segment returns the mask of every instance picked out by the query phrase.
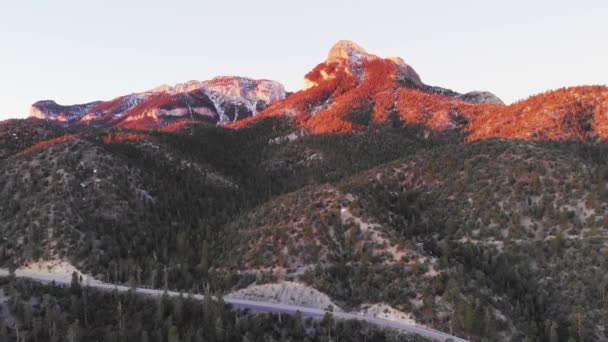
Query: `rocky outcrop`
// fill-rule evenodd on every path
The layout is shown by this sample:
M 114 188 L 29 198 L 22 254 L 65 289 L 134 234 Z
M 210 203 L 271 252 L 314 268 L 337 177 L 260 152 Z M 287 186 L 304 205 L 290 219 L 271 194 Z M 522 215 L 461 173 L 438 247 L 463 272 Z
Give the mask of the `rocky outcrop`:
M 30 117 L 70 124 L 78 120 L 81 118 L 92 109 L 99 105 L 100 101 L 84 104 L 64 106 L 58 104 L 52 100 L 43 100 L 35 103 L 31 106 L 30 113 Z
M 484 91 L 473 91 L 465 94 L 459 95 L 458 98 L 466 102 L 472 103 L 483 104 L 491 104 L 504 105 L 503 101 L 495 95 L 490 92 Z
M 384 59 L 368 52 L 356 43 L 346 40 L 340 40 L 331 48 L 325 61 L 316 68 L 310 73 L 305 76 L 303 88 L 305 90 L 315 86 L 322 82 L 330 79 L 334 79 L 341 69 L 354 76 L 361 82 L 364 80 L 366 69 L 364 64 L 374 61 L 387 63 L 392 65 L 393 69 L 388 76 L 393 81 L 397 82 L 400 86 L 422 90 L 426 92 L 457 98 L 470 103 L 503 104 L 501 100 L 491 93 L 483 91 L 475 91 L 464 94 L 457 93 L 449 89 L 427 85 L 423 83 L 418 73 L 400 57 L 392 57 Z
M 272 103 L 281 100 L 285 98 L 285 90 L 283 85 L 279 82 L 268 80 L 255 80 L 247 78 L 237 77 L 217 77 L 211 80 L 203 82 L 204 87 L 210 90 L 215 91 L 226 96 L 237 97 L 252 101 L 256 101 L 261 100 L 267 103 Z
M 180 83 L 172 86 L 164 85 L 158 87 L 151 90 L 151 92 L 156 93 L 179 94 L 188 93 L 199 90 L 203 90 L 212 91 L 227 97 L 240 98 L 251 101 L 262 100 L 268 103 L 279 101 L 285 97 L 285 90 L 283 85 L 279 82 L 268 80 L 256 80 L 242 77 L 223 76 L 204 81 L 191 81 L 184 83 Z
M 254 115 L 276 101 L 284 99 L 286 95 L 283 85 L 275 81 L 267 80 L 257 80 L 240 77 L 218 77 L 208 81 L 192 81 L 172 86 L 164 85 L 145 92 L 126 95 L 109 101 L 99 101 L 78 105 L 64 106 L 50 100 L 40 101 L 32 105 L 30 112 L 31 117 L 59 123 L 65 125 L 85 125 L 118 126 L 131 128 L 154 129 L 180 121 L 202 121 L 217 124 L 223 124 Z
M 333 67 L 320 70 L 321 80 L 325 80 L 333 77 L 336 69 L 343 69 L 348 73 L 355 76 L 361 81 L 363 79 L 365 69 L 363 64 L 370 61 L 377 60 L 383 60 L 382 58 L 368 52 L 363 48 L 354 42 L 346 40 L 340 40 L 331 48 L 323 65 Z M 396 81 L 409 83 L 419 87 L 423 85 L 418 73 L 401 58 L 397 57 L 383 59 L 388 63 L 393 64 L 396 72 L 392 76 Z M 307 89 L 318 84 L 319 78 L 315 79 L 316 73 L 309 74 L 305 77 L 303 89 Z M 328 69 L 333 69 L 333 72 L 328 72 Z
M 311 287 L 295 282 L 284 281 L 279 283 L 256 285 L 252 285 L 246 288 L 228 294 L 227 297 L 233 299 L 239 299 L 268 302 L 280 304 L 295 305 L 324 310 L 332 307 L 333 311 L 339 312 L 343 311 L 325 294 Z
M 403 59 L 399 57 L 393 57 L 388 59 L 395 64 L 397 68 L 397 72 L 395 75 L 396 80 L 401 83 L 405 82 L 409 82 L 415 86 L 420 87 L 424 85 L 418 74 L 412 67 L 405 63 Z
M 329 63 L 338 61 L 347 60 L 351 63 L 355 63 L 363 58 L 378 58 L 377 56 L 369 54 L 366 50 L 359 45 L 351 41 L 345 40 L 340 40 L 332 46 L 328 54 L 326 61 L 326 63 Z

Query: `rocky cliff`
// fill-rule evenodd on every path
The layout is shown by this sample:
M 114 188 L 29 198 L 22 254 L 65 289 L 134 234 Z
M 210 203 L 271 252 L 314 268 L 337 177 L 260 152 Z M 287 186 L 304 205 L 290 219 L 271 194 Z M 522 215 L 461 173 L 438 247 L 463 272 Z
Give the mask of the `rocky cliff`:
M 206 81 L 192 81 L 172 86 L 164 85 L 145 92 L 126 95 L 109 101 L 99 101 L 83 104 L 63 106 L 51 100 L 39 101 L 32 105 L 29 116 L 66 125 L 85 125 L 118 126 L 131 128 L 154 129 L 179 121 L 201 121 L 217 124 L 223 124 L 254 115 L 271 104 L 285 98 L 285 89 L 279 82 L 267 80 L 257 80 L 240 77 L 219 77 Z

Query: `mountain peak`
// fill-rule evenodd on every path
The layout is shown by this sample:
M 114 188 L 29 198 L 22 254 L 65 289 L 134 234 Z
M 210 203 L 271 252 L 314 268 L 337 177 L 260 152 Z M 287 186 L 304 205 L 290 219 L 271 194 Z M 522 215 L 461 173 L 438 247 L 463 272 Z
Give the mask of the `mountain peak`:
M 304 128 L 314 134 L 322 134 L 340 132 L 350 132 L 364 128 L 370 121 L 379 124 L 387 122 L 390 116 L 397 113 L 404 123 L 422 125 L 437 131 L 452 129 L 465 129 L 478 108 L 472 105 L 484 104 L 489 106 L 482 108 L 490 112 L 503 104 L 500 99 L 488 92 L 472 92 L 464 94 L 440 87 L 425 84 L 415 70 L 403 58 L 378 56 L 368 52 L 358 44 L 347 40 L 340 40 L 332 46 L 326 59 L 305 75 L 302 90 L 292 95 L 288 98 L 268 108 L 254 118 L 248 118 L 230 127 L 242 127 L 261 118 L 286 115 L 297 118 Z M 362 124 L 352 120 L 352 113 L 361 113 L 365 118 Z
M 157 129 L 179 121 L 201 121 L 218 124 L 223 124 L 254 115 L 271 104 L 285 98 L 285 89 L 281 83 L 265 79 L 259 80 L 236 76 L 225 76 L 206 81 L 190 81 L 173 85 L 163 85 L 145 92 L 129 94 L 107 101 L 96 101 L 91 103 L 63 106 L 51 100 L 39 101 L 31 106 L 30 117 L 66 124 L 95 124 L 105 126 L 118 126 L 130 128 Z
M 336 71 L 336 67 L 330 65 L 337 64 L 339 69 L 344 70 L 348 73 L 354 76 L 360 81 L 364 78 L 364 63 L 372 61 L 378 61 L 394 66 L 395 70 L 392 74 L 393 79 L 399 82 L 405 82 L 416 87 L 423 87 L 424 85 L 416 71 L 401 58 L 395 57 L 384 59 L 376 55 L 368 53 L 363 47 L 349 40 L 340 40 L 331 47 L 327 59 L 304 77 L 303 90 L 316 86 L 320 80 L 324 80 L 333 78 Z
M 370 54 L 363 48 L 359 45 L 351 41 L 347 40 L 340 40 L 334 44 L 330 50 L 327 58 L 327 62 L 331 62 L 343 60 L 347 60 L 358 59 L 363 56 L 366 57 L 377 57 Z

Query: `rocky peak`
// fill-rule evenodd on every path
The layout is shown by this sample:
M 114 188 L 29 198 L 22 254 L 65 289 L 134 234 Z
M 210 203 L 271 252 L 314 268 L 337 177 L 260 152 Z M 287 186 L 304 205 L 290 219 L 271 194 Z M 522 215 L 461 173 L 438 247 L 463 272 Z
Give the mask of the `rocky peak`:
M 149 91 L 155 93 L 164 93 L 173 95 L 178 94 L 188 93 L 199 90 L 210 91 L 222 96 L 252 100 L 262 100 L 267 103 L 271 103 L 285 98 L 285 90 L 283 85 L 276 81 L 261 79 L 263 80 L 257 80 L 244 77 L 232 76 L 220 76 L 206 81 L 198 81 L 194 80 L 170 86 L 165 84 L 155 88 Z
M 332 46 L 323 65 L 330 65 L 333 63 L 337 63 L 349 73 L 356 76 L 359 80 L 363 79 L 365 70 L 363 65 L 364 61 L 375 60 L 383 60 L 396 66 L 396 72 L 392 77 L 399 82 L 410 84 L 416 87 L 421 87 L 424 85 L 416 71 L 401 58 L 395 57 L 384 59 L 378 56 L 369 53 L 359 45 L 351 41 L 345 40 L 340 40 Z M 318 80 L 311 79 L 307 76 L 304 81 L 303 85 L 303 89 L 307 89 L 316 85 Z M 322 79 L 328 79 L 334 76 L 322 68 L 318 71 Z
M 396 80 L 400 82 L 408 81 L 412 83 L 416 86 L 420 87 L 424 85 L 420 77 L 417 72 L 400 57 L 391 57 L 386 59 L 394 63 L 397 69 L 397 73 L 395 76 Z
M 42 100 L 33 104 L 30 109 L 30 116 L 35 118 L 60 122 L 70 123 L 81 118 L 88 111 L 97 106 L 100 102 L 98 101 L 84 104 L 67 106 L 61 105 L 52 100 Z
M 345 40 L 341 40 L 334 44 L 330 50 L 327 58 L 326 63 L 336 62 L 340 62 L 346 60 L 351 63 L 360 61 L 361 59 L 372 58 L 378 58 L 377 56 L 369 54 L 366 50 L 357 44 L 351 41 Z
M 119 126 L 133 128 L 155 129 L 178 120 L 202 121 L 219 124 L 235 121 L 254 114 L 272 104 L 285 98 L 286 94 L 284 87 L 281 83 L 269 80 L 256 80 L 243 77 L 230 76 L 228 77 L 217 77 L 208 81 L 190 81 L 171 86 L 163 85 L 145 92 L 126 95 L 109 101 L 98 101 L 85 104 L 62 106 L 50 100 L 40 101 L 31 106 L 30 115 L 36 118 L 53 121 L 68 125 L 73 124 L 95 124 L 105 126 Z
M 504 102 L 502 100 L 492 93 L 487 91 L 473 91 L 468 93 L 460 95 L 459 98 L 465 102 L 481 104 L 489 104 L 504 105 Z
M 238 97 L 250 100 L 255 99 L 264 101 L 269 104 L 285 98 L 285 90 L 283 85 L 276 81 L 262 79 L 261 81 L 243 77 L 223 76 L 214 78 L 211 80 L 202 82 L 205 88 L 230 97 Z
M 235 124 L 230 127 L 242 127 L 260 118 L 286 115 L 297 118 L 307 133 L 322 134 L 340 132 L 351 132 L 365 128 L 367 122 L 386 123 L 392 114 L 397 113 L 403 122 L 425 126 L 434 130 L 461 129 L 466 126 L 469 119 L 463 112 L 468 109 L 472 112 L 478 108 L 469 104 L 481 105 L 496 111 L 502 105 L 502 101 L 490 92 L 472 92 L 464 94 L 441 87 L 425 84 L 416 71 L 401 58 L 395 57 L 380 57 L 369 53 L 359 45 L 350 41 L 342 40 L 332 46 L 326 60 L 319 64 L 305 75 L 303 90 L 266 109 L 259 114 Z M 363 124 L 352 120 L 352 114 L 361 112 L 371 107 L 371 111 Z
M 158 93 L 177 94 L 190 92 L 199 89 L 203 87 L 203 82 L 195 80 L 190 81 L 176 84 L 172 86 L 164 84 L 153 89 L 149 92 Z

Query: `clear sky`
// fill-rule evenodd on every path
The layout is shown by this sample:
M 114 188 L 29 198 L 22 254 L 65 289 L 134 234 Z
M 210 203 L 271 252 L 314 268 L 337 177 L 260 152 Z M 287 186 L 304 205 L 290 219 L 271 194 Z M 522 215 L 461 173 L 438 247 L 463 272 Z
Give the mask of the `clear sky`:
M 506 1 L 476 0 L 414 1 L 406 0 L 332 1 L 328 0 L 278 1 L 97 0 L 1 0 L 0 11 L 0 119 L 26 116 L 31 103 L 43 99 L 53 99 L 62 104 L 80 103 L 149 89 L 164 83 L 170 84 L 194 79 L 203 80 L 219 75 L 235 75 L 273 79 L 283 82 L 289 90 L 299 90 L 304 74 L 324 59 L 331 45 L 339 39 L 353 40 L 371 52 L 383 56 L 400 56 L 417 70 L 425 83 L 448 87 L 461 92 L 477 89 L 491 90 L 508 103 L 545 90 L 571 85 L 608 83 L 608 0 L 514 0 Z

